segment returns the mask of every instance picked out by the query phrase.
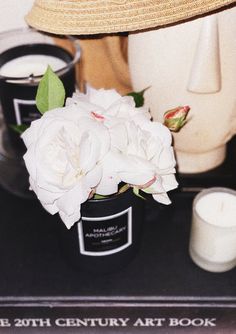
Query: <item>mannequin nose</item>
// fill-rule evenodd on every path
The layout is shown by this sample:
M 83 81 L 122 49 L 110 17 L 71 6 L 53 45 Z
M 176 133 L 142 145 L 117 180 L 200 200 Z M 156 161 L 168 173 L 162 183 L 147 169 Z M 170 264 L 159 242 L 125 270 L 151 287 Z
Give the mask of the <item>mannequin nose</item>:
M 193 93 L 200 94 L 210 94 L 218 92 L 221 90 L 221 77 L 220 54 L 220 48 L 219 35 L 217 14 L 210 16 L 203 19 L 203 23 L 201 28 L 197 45 L 195 52 L 191 69 L 187 86 L 187 90 Z

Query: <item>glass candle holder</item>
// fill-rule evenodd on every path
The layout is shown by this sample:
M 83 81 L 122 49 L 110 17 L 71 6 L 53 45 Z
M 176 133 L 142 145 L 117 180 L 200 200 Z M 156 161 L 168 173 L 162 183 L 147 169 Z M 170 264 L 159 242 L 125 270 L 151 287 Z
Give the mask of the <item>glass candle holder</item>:
M 222 272 L 230 270 L 236 266 L 236 191 L 231 189 L 219 187 L 214 187 L 201 191 L 195 198 L 193 203 L 192 224 L 191 229 L 189 250 L 192 260 L 201 268 L 211 272 Z
M 18 30 L 10 31 L 0 34 L 0 41 L 5 47 L 1 47 L 0 62 L 0 99 L 6 126 L 8 130 L 11 146 L 15 149 L 15 153 L 24 149 L 22 141 L 16 133 L 11 129 L 12 125 L 30 125 L 31 122 L 41 116 L 36 107 L 35 99 L 39 82 L 46 70 L 48 65 L 54 70 L 63 82 L 66 92 L 67 97 L 72 95 L 75 90 L 75 63 L 79 60 L 80 54 L 79 46 L 74 44 L 74 48 L 73 53 L 68 52 L 65 48 L 54 44 L 54 40 L 50 37 L 31 29 L 20 29 Z
M 71 36 L 59 37 L 55 38 L 48 34 L 42 33 L 30 28 L 23 28 L 4 32 L 0 34 L 0 102 L 1 106 L 0 129 L 0 185 L 12 193 L 24 197 L 33 197 L 29 190 L 28 174 L 25 168 L 23 157 L 25 151 L 25 147 L 19 134 L 14 131 L 12 126 L 17 125 L 22 125 L 29 126 L 32 121 L 42 116 L 37 109 L 35 99 L 39 82 L 46 70 L 48 65 L 57 73 L 64 85 L 67 97 L 71 96 L 76 88 L 75 64 L 80 60 L 80 47 L 77 40 Z

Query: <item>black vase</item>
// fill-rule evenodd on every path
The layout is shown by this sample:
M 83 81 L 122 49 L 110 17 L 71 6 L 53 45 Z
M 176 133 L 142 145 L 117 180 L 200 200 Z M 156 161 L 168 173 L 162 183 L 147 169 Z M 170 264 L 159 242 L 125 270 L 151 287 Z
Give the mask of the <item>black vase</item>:
M 98 273 L 107 273 L 116 271 L 127 265 L 135 256 L 140 246 L 144 216 L 145 201 L 133 194 L 132 188 L 121 194 L 97 200 L 89 200 L 82 205 L 82 219 L 68 231 L 61 221 L 61 235 L 63 242 L 63 250 L 70 263 L 82 270 L 84 269 L 91 272 Z

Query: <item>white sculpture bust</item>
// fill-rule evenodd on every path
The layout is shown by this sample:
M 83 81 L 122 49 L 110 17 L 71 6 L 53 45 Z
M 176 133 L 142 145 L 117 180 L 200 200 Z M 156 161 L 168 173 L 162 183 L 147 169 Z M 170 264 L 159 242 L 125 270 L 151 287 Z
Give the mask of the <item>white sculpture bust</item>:
M 162 29 L 129 35 L 129 65 L 134 89 L 137 91 L 149 86 L 152 86 L 145 94 L 146 105 L 149 105 L 154 119 L 163 121 L 163 113 L 167 110 L 180 105 L 189 105 L 191 109 L 188 122 L 178 133 L 174 134 L 174 143 L 179 171 L 185 173 L 195 173 L 207 171 L 219 165 L 224 161 L 226 153 L 226 144 L 236 132 L 236 7 L 225 11 L 189 22 Z

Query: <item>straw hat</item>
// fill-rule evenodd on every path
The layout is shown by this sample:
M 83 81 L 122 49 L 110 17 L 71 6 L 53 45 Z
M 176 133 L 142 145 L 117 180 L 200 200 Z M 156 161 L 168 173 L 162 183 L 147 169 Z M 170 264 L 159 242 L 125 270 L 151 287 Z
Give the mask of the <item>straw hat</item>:
M 36 0 L 30 13 L 26 16 L 26 20 L 29 25 L 39 30 L 57 34 L 70 34 L 75 35 L 122 32 L 139 30 L 161 26 L 185 20 L 214 11 L 225 6 L 236 3 L 234 0 Z

